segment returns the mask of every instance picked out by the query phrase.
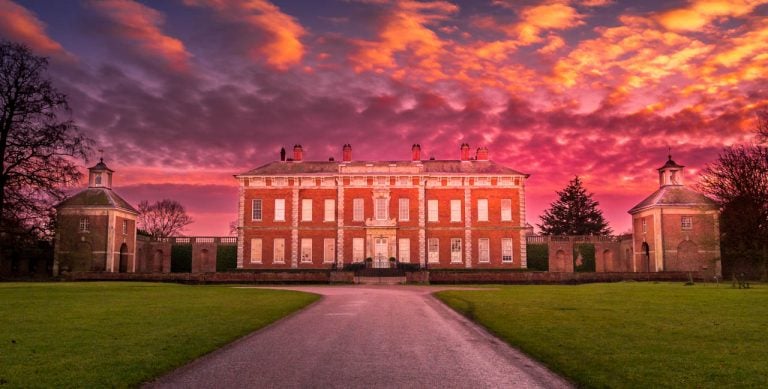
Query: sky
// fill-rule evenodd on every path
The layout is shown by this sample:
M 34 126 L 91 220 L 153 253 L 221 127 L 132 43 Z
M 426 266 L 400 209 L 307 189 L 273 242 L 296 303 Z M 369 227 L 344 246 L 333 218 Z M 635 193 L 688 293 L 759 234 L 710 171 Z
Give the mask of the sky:
M 183 232 L 188 235 L 227 235 L 237 212 L 237 184 L 233 176 L 279 158 L 279 148 L 302 144 L 306 160 L 340 159 L 342 144 L 351 143 L 355 160 L 409 160 L 411 144 L 420 143 L 425 156 L 457 160 L 461 143 L 488 147 L 491 160 L 531 175 L 526 186 L 527 221 L 534 225 L 562 188 L 577 174 L 594 195 L 615 233 L 631 229 L 627 210 L 658 188 L 657 168 L 664 164 L 670 151 L 675 161 L 686 166 L 686 183 L 694 186 L 701 170 L 716 159 L 723 147 L 752 141 L 756 111 L 768 107 L 768 0 L 621 1 L 617 0 L 506 1 L 500 0 L 448 1 L 330 0 L 294 1 L 176 0 L 143 2 L 128 0 L 0 1 L 0 38 L 25 43 L 34 53 L 50 58 L 49 76 L 59 90 L 67 94 L 72 118 L 83 132 L 95 140 L 94 152 L 84 167 L 95 164 L 102 148 L 105 161 L 115 171 L 113 188 L 131 203 L 168 198 L 179 200 L 196 221 Z

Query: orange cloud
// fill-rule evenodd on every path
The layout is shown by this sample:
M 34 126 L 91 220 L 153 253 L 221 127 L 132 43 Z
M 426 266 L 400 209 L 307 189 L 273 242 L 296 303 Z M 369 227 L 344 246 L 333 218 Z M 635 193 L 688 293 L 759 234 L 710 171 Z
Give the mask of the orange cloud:
M 523 9 L 520 14 L 522 20 L 512 27 L 510 32 L 514 33 L 517 37 L 521 44 L 525 45 L 542 41 L 541 32 L 548 30 L 559 30 L 568 29 L 583 24 L 582 20 L 583 16 L 574 8 L 565 3 L 556 2 L 554 3 L 547 3 Z
M 671 30 L 688 31 L 700 30 L 716 19 L 720 18 L 735 17 L 741 17 L 750 13 L 758 6 L 768 2 L 765 0 L 694 0 L 690 2 L 688 7 L 669 10 L 658 15 L 655 19 L 666 28 Z
M 93 8 L 107 17 L 114 23 L 114 30 L 118 35 L 135 43 L 141 51 L 160 58 L 172 68 L 179 71 L 187 70 L 190 55 L 186 50 L 183 43 L 177 39 L 164 34 L 158 27 L 164 23 L 164 16 L 156 10 L 131 0 L 100 0 L 89 3 Z
M 33 13 L 21 6 L 9 0 L 0 0 L 0 34 L 10 40 L 28 45 L 32 50 L 45 55 L 51 55 L 65 57 L 71 56 L 60 44 L 49 37 L 45 32 L 45 24 L 38 19 Z
M 378 41 L 356 41 L 360 49 L 350 57 L 357 71 L 373 70 L 380 71 L 398 66 L 394 56 L 399 53 L 407 52 L 412 59 L 411 64 L 424 71 L 427 79 L 444 78 L 440 58 L 446 43 L 427 25 L 446 19 L 449 15 L 458 11 L 458 6 L 442 1 L 426 2 L 404 1 L 398 3 L 385 15 L 383 24 L 378 33 Z
M 278 69 L 286 69 L 301 62 L 306 49 L 300 39 L 306 32 L 302 26 L 291 16 L 284 13 L 276 6 L 265 0 L 240 1 L 236 0 L 184 0 L 185 4 L 192 6 L 206 6 L 214 9 L 226 19 L 247 25 L 267 34 L 268 38 L 265 44 L 259 45 L 254 53 L 257 58 L 265 58 L 266 63 Z

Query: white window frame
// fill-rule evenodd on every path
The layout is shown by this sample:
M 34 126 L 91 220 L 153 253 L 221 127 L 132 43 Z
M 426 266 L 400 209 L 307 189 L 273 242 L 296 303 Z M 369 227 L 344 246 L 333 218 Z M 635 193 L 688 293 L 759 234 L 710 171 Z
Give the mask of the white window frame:
M 364 246 L 365 238 L 352 238 L 352 258 L 353 262 L 360 262 L 364 261 L 365 257 L 365 253 Z
M 398 261 L 405 263 L 410 263 L 410 238 L 400 238 L 398 241 Z
M 389 215 L 388 209 L 389 201 L 387 198 L 374 198 L 374 215 L 376 220 L 387 220 Z
M 274 217 L 274 221 L 277 221 L 282 222 L 286 221 L 285 216 L 285 199 L 275 199 Z
M 263 217 L 263 203 L 262 199 L 252 199 L 252 221 L 262 221 Z M 258 215 L 257 212 L 257 208 L 258 210 Z
M 457 199 L 452 199 L 450 202 L 450 221 L 453 222 L 461 222 L 461 200 Z
M 488 216 L 488 199 L 478 199 L 477 202 L 477 221 L 484 222 L 485 222 L 489 221 Z
M 251 238 L 250 263 L 262 263 L 263 249 L 263 243 L 261 238 Z
M 462 263 L 462 238 L 451 238 L 450 242 L 451 246 L 450 245 L 451 251 L 451 263 Z
M 313 205 L 312 203 L 312 199 L 302 199 L 301 203 L 302 207 L 301 221 L 312 221 L 312 209 Z
M 333 263 L 335 259 L 335 239 L 331 238 L 325 238 L 323 241 L 323 247 L 324 255 L 323 259 L 324 263 Z
M 312 238 L 301 238 L 300 261 L 303 263 L 312 263 Z
M 508 221 L 512 221 L 512 200 L 510 199 L 501 199 L 501 221 L 508 222 Z
M 325 199 L 324 202 L 324 221 L 329 222 L 335 221 L 335 200 L 333 199 Z
M 688 231 L 693 230 L 693 217 L 691 216 L 681 216 L 681 230 Z
M 89 232 L 89 221 L 88 217 L 81 217 L 79 221 L 79 231 L 82 232 Z
M 282 264 L 285 263 L 285 238 L 275 238 L 273 241 L 273 263 L 278 263 Z
M 122 223 L 122 232 L 123 234 L 127 234 L 128 232 L 128 220 L 123 220 Z
M 353 221 L 364 221 L 364 199 L 362 198 L 354 198 L 353 201 L 353 218 L 352 216 Z
M 512 263 L 514 258 L 513 257 L 513 240 L 510 238 L 501 238 L 501 254 L 503 263 Z
M 478 261 L 481 263 L 490 263 L 490 240 L 487 238 L 478 238 Z
M 428 211 L 428 221 L 431 222 L 436 222 L 438 221 L 439 211 L 439 207 L 438 200 L 434 199 L 432 199 L 427 201 Z
M 439 263 L 439 238 L 428 238 L 428 263 Z
M 383 176 L 377 176 L 376 179 L 376 185 L 379 186 L 387 186 L 389 183 L 389 177 Z
M 401 221 L 409 221 L 410 211 L 410 203 L 409 198 L 399 198 L 398 207 L 399 205 L 398 214 L 398 219 Z

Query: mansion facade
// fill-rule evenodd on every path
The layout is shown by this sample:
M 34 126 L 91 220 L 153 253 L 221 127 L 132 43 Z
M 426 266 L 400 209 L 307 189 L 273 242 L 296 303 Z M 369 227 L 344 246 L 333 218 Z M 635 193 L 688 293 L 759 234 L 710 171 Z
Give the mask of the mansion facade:
M 420 144 L 412 145 L 411 160 L 385 161 L 352 161 L 352 146 L 343 145 L 342 161 L 304 161 L 302 146 L 293 147 L 293 158 L 287 158 L 283 149 L 279 160 L 235 176 L 239 183 L 237 269 L 324 268 L 338 267 L 368 259 L 382 266 L 392 258 L 400 262 L 418 264 L 423 268 L 526 268 L 525 182 L 528 175 L 495 163 L 488 158 L 488 150 L 482 146 L 471 157 L 469 144 L 461 144 L 459 160 L 422 160 Z

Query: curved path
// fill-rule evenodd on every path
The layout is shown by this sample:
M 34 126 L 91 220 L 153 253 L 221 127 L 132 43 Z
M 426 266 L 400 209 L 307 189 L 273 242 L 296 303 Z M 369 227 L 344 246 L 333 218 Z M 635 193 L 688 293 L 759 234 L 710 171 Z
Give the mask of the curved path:
M 445 306 L 429 294 L 438 288 L 398 286 L 303 286 L 283 288 L 320 294 L 325 297 L 310 307 L 178 369 L 147 385 L 160 388 L 267 387 L 468 387 L 477 388 L 544 387 L 551 388 L 570 387 L 569 383 Z

